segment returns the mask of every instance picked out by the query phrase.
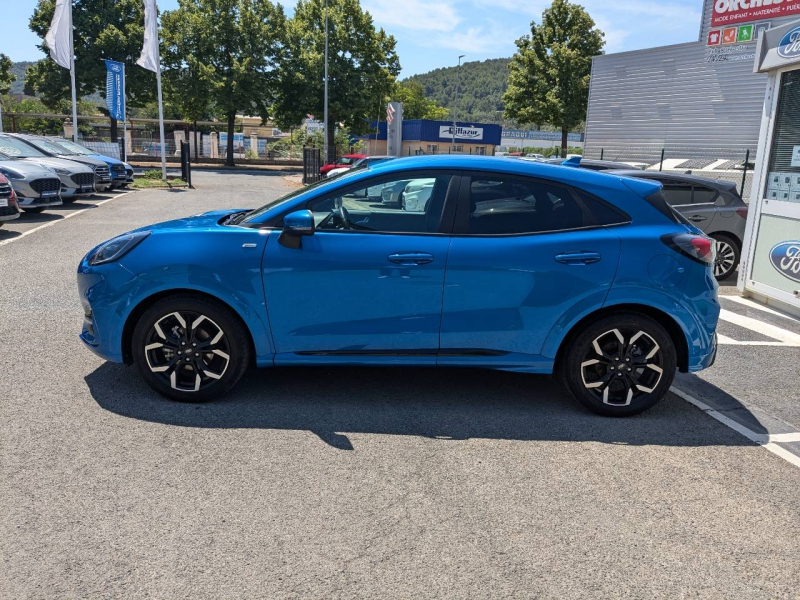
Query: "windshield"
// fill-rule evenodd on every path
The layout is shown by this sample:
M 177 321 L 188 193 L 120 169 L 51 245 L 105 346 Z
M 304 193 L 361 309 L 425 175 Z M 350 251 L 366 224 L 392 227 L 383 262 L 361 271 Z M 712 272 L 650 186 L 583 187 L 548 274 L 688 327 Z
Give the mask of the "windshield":
M 12 161 L 17 160 L 16 158 L 9 156 L 5 154 L 0 153 L 0 161 Z
M 58 138 L 50 142 L 64 149 L 69 153 L 79 155 L 84 155 L 89 156 L 97 153 L 81 145 L 71 141 Z
M 353 162 L 358 159 L 355 159 L 351 157 L 341 157 L 337 163 L 337 164 L 342 165 L 349 165 L 353 163 Z
M 38 139 L 31 139 L 29 142 L 44 152 L 57 155 L 76 155 L 77 153 L 71 150 L 68 150 L 61 146 L 61 145 L 44 140 Z
M 7 137 L 0 137 L 0 152 L 9 156 L 23 158 L 39 158 L 47 156 L 38 150 L 19 140 Z
M 274 200 L 263 206 L 248 213 L 245 218 L 237 222 L 242 223 L 250 222 L 266 212 L 292 200 L 297 197 L 311 190 L 317 190 L 324 191 L 325 186 L 335 185 L 358 174 L 360 170 L 355 171 L 350 170 L 349 172 L 337 177 L 333 179 L 323 179 L 315 183 L 302 187 Z

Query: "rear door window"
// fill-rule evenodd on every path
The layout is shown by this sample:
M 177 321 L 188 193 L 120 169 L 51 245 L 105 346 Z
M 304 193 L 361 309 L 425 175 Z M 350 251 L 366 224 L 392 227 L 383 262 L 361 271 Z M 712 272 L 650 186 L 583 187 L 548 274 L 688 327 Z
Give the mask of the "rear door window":
M 498 175 L 496 176 L 472 176 L 470 186 L 470 205 L 468 223 L 468 233 L 480 235 L 506 235 L 575 229 L 597 224 L 584 211 L 568 188 L 534 180 L 527 180 L 510 176 Z
M 694 185 L 693 204 L 710 204 L 715 202 L 719 193 L 714 189 L 703 186 Z
M 670 206 L 679 206 L 692 204 L 692 186 L 683 182 L 667 181 L 663 181 L 662 196 Z

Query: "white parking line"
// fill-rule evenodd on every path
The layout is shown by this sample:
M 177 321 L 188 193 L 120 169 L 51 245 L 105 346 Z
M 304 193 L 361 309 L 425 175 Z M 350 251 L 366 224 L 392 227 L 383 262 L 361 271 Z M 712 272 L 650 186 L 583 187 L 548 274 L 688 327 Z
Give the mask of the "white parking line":
M 94 207 L 100 206 L 106 203 L 124 196 L 135 190 L 130 190 L 128 191 L 99 202 L 89 207 L 68 213 L 62 219 L 51 221 L 29 230 L 23 232 L 17 236 L 6 240 L 0 241 L 0 246 L 6 245 L 23 238 L 28 235 L 61 222 L 89 210 Z
M 797 322 L 797 319 L 774 309 L 746 298 L 736 295 L 721 295 L 720 297 L 754 309 L 755 309 L 792 321 Z
M 773 342 L 740 342 L 724 336 L 724 343 L 740 345 L 776 345 L 783 346 L 800 347 L 800 335 L 762 321 L 723 309 L 720 310 L 720 319 L 725 321 L 751 330 L 757 333 L 767 336 L 776 340 L 781 343 Z
M 800 433 L 764 435 L 756 433 L 726 416 L 690 395 L 672 386 L 669 391 L 697 407 L 710 416 L 738 433 L 800 469 L 800 457 L 777 445 L 776 442 L 795 441 L 796 436 L 800 440 Z

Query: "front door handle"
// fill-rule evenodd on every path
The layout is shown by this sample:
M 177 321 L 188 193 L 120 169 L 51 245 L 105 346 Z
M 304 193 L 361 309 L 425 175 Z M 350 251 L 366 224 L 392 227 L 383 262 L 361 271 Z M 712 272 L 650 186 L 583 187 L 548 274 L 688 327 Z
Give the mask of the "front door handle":
M 707 217 L 700 215 L 692 215 L 689 219 L 694 222 L 701 222 L 707 220 Z
M 562 253 L 555 256 L 556 261 L 564 264 L 575 265 L 584 265 L 599 262 L 601 259 L 601 254 L 597 252 L 592 252 L 584 251 L 582 252 L 572 252 Z
M 400 253 L 395 253 L 388 256 L 389 263 L 390 262 L 404 266 L 409 266 L 427 264 L 433 262 L 434 258 L 432 254 L 417 252 L 404 252 Z

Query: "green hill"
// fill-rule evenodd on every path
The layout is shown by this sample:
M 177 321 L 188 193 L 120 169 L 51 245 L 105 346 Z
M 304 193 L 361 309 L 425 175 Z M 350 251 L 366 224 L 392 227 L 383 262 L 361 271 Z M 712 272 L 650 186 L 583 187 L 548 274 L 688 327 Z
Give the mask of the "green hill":
M 11 84 L 11 94 L 23 94 L 23 91 L 25 79 L 25 71 L 28 65 L 34 64 L 31 62 L 17 62 L 12 65 L 11 72 L 17 79 Z
M 501 98 L 507 87 L 509 58 L 504 58 L 463 63 L 457 76 L 458 67 L 442 68 L 407 78 L 416 81 L 424 86 L 426 96 L 447 108 L 452 108 L 458 74 L 460 79 L 457 107 L 459 121 L 473 121 L 487 123 L 496 123 L 511 124 L 502 120 L 503 103 Z

